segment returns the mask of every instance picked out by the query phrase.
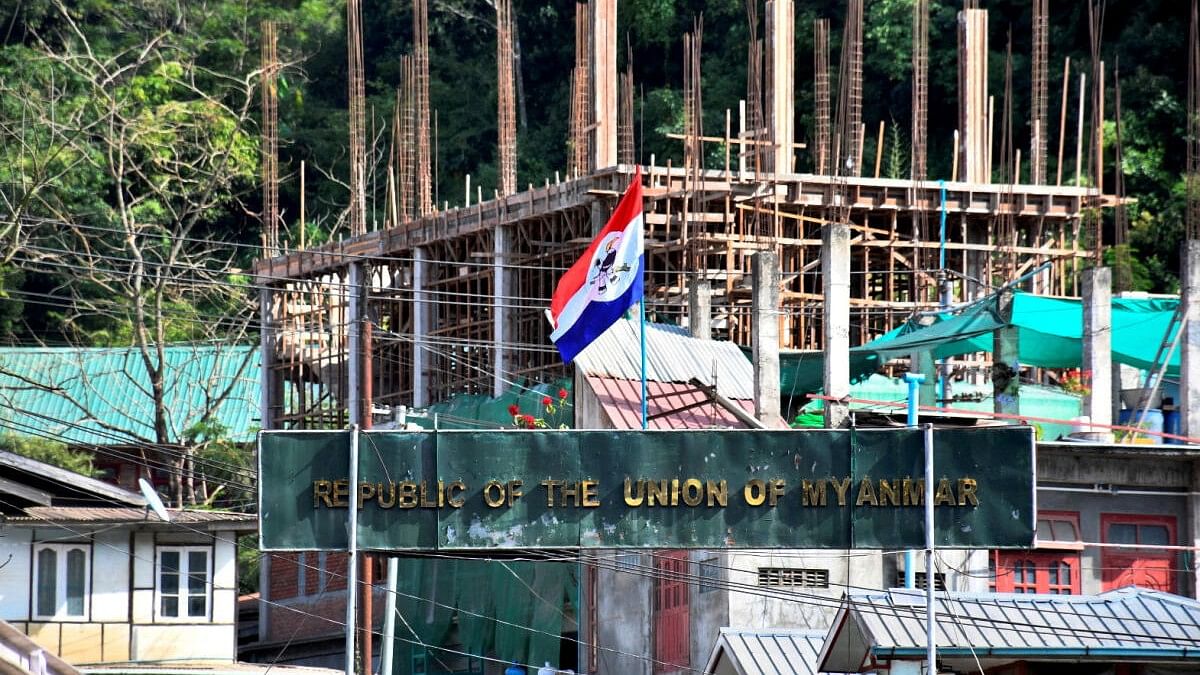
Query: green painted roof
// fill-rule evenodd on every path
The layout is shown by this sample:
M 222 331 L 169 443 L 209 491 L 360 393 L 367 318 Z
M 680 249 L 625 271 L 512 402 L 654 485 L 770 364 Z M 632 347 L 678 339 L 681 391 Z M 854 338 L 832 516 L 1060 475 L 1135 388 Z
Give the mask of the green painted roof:
M 14 433 L 29 436 L 51 436 L 71 445 L 120 445 L 155 441 L 150 378 L 137 348 L 0 348 L 0 433 Z M 224 400 L 216 405 L 216 421 L 227 428 L 230 439 L 250 441 L 259 424 L 259 361 L 256 347 L 234 345 L 181 345 L 164 348 L 164 386 L 169 442 L 180 442 L 186 430 L 201 419 L 219 397 L 228 392 Z

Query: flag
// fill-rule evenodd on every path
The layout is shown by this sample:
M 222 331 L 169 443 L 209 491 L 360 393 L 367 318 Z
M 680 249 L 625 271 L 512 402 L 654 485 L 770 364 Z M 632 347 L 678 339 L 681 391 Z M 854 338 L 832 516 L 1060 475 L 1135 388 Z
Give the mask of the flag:
M 643 296 L 644 253 L 641 173 L 639 169 L 608 222 L 580 257 L 559 280 L 556 286 L 548 315 L 553 326 L 551 337 L 565 363 L 569 363 L 589 344 L 606 330 Z

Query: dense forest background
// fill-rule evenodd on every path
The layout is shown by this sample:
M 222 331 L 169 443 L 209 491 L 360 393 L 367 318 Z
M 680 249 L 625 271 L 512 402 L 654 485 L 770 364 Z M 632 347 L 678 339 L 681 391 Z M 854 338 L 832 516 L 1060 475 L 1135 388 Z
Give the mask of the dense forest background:
M 348 193 L 345 5 L 338 0 L 10 0 L 0 14 L 0 334 L 10 343 L 128 344 L 139 339 L 200 340 L 226 331 L 220 319 L 248 312 L 246 270 L 257 255 L 259 194 L 258 76 L 261 20 L 280 23 L 280 56 L 286 63 L 280 86 L 281 198 L 289 242 L 299 241 L 299 164 L 307 162 L 307 242 L 316 243 L 343 234 Z M 1180 0 L 1109 1 L 1104 21 L 1102 53 L 1109 71 L 1107 148 L 1115 143 L 1113 73 L 1118 68 L 1122 92 L 1124 173 L 1131 198 L 1133 280 L 1138 289 L 1168 293 L 1176 289 L 1177 247 L 1183 230 L 1188 9 Z M 682 145 L 665 134 L 682 129 L 682 35 L 703 15 L 703 96 L 707 131 L 723 129 L 725 111 L 745 96 L 748 31 L 744 0 L 620 0 L 620 34 L 632 57 L 636 89 L 636 152 L 641 161 L 681 159 Z M 461 204 L 465 174 L 488 195 L 496 184 L 496 108 L 494 7 L 486 0 L 430 0 L 431 102 L 437 117 L 437 201 Z M 518 49 L 518 184 L 539 183 L 566 167 L 569 72 L 573 59 L 573 4 L 568 0 L 514 0 Z M 874 128 L 886 122 L 885 175 L 907 177 L 910 89 L 911 0 L 865 0 L 864 120 L 869 131 L 865 156 L 873 156 Z M 412 46 L 411 3 L 406 0 L 363 0 L 369 143 L 373 143 L 367 221 L 382 219 L 388 134 L 402 56 Z M 956 2 L 931 3 L 929 177 L 948 178 L 956 116 Z M 1015 147 L 1029 148 L 1030 2 L 984 0 L 990 12 L 990 88 L 1002 110 L 1006 41 L 1012 36 Z M 1051 4 L 1049 110 L 1056 121 L 1061 100 L 1063 59 L 1073 61 L 1067 145 L 1073 149 L 1078 73 L 1090 69 L 1086 2 Z M 830 17 L 835 67 L 845 9 L 842 2 L 796 0 L 796 101 L 798 141 L 812 131 L 812 21 Z M 1049 145 L 1052 176 L 1058 140 L 1054 127 Z M 1111 149 L 1105 185 L 1113 185 Z M 1063 173 L 1073 181 L 1073 158 Z

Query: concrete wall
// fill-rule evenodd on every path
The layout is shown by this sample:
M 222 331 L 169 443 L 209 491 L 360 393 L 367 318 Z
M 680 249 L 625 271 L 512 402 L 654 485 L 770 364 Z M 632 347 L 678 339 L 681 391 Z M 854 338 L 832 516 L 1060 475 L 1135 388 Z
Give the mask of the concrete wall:
M 179 659 L 234 660 L 236 656 L 236 558 L 233 532 L 217 532 L 213 538 L 191 532 L 169 534 L 123 528 L 90 530 L 73 526 L 78 536 L 65 540 L 62 528 L 9 528 L 0 539 L 0 561 L 9 560 L 0 572 L 0 619 L 9 621 L 43 647 L 72 663 L 97 663 L 136 660 L 175 660 Z M 84 543 L 90 548 L 90 592 L 84 617 L 77 621 L 33 621 L 31 615 L 33 545 L 39 542 Z M 201 545 L 210 547 L 212 582 L 209 619 L 167 624 L 154 619 L 155 567 L 156 547 L 160 545 Z
M 647 573 L 654 563 L 651 555 L 635 552 L 604 551 L 599 553 L 607 562 L 597 572 L 597 642 L 600 648 L 598 656 L 598 673 L 646 674 L 650 675 L 654 672 L 651 663 L 643 657 L 654 653 L 652 626 L 653 618 L 653 582 Z
M 698 669 L 704 666 L 719 635 L 720 627 L 729 626 L 729 594 L 724 588 L 729 575 L 729 555 L 723 552 L 699 550 L 690 552 L 692 573 L 700 578 L 709 572 L 716 577 L 711 584 L 700 582 L 689 586 L 689 605 L 691 616 L 689 631 L 691 666 Z
M 613 426 L 591 386 L 587 382 L 585 377 L 576 369 L 574 374 L 573 385 L 574 423 L 575 429 L 612 429 Z
M 1119 492 L 1115 494 L 1102 492 L 1091 494 L 1058 491 L 1051 487 L 1043 487 L 1038 494 L 1040 511 L 1063 511 L 1079 513 L 1080 538 L 1086 542 L 1102 542 L 1101 514 L 1122 514 L 1168 516 L 1175 519 L 1177 544 L 1190 544 L 1191 521 L 1186 494 L 1182 493 L 1176 496 L 1123 494 Z M 1085 594 L 1096 594 L 1102 592 L 1101 577 L 1103 548 L 1086 547 L 1081 553 L 1081 592 Z M 1191 575 L 1179 569 L 1176 573 L 1175 583 L 1178 594 L 1195 596 Z

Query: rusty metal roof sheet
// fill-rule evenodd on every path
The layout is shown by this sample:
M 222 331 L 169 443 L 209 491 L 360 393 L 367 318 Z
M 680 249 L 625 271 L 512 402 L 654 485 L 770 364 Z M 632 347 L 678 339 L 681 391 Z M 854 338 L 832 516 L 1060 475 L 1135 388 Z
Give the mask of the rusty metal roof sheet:
M 684 329 L 670 325 L 648 323 L 646 337 L 647 363 L 647 380 L 662 383 L 689 383 L 694 377 L 709 386 L 716 385 L 718 392 L 730 399 L 753 399 L 753 369 L 750 361 L 736 344 L 727 341 L 692 338 Z M 621 319 L 580 353 L 573 363 L 586 375 L 596 375 L 640 381 L 641 375 L 640 322 Z
M 691 384 L 668 382 L 647 381 L 649 429 L 665 430 L 676 429 L 740 429 L 751 428 L 731 412 L 713 400 L 706 392 Z M 641 429 L 641 380 L 591 375 L 587 375 L 586 380 L 615 429 Z M 753 402 L 748 400 L 733 400 L 749 415 L 754 416 Z
M 152 524 L 163 524 L 160 520 L 147 509 L 122 507 L 82 507 L 37 506 L 24 509 L 25 516 L 11 516 L 6 519 L 8 523 L 35 524 L 39 523 L 56 524 L 101 524 L 146 522 Z M 205 511 L 185 509 L 168 509 L 172 524 L 187 525 L 228 525 L 238 529 L 254 529 L 256 525 L 256 515 L 221 511 Z

